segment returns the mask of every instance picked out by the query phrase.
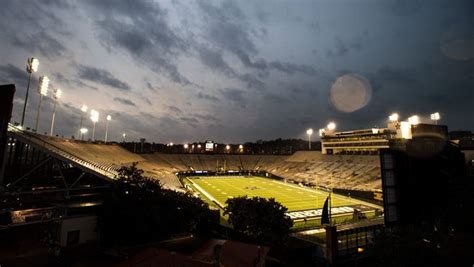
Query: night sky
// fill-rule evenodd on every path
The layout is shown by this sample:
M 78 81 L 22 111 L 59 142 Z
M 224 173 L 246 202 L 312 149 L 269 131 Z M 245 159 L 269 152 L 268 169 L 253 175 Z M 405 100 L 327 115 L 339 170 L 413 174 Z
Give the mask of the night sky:
M 122 133 L 126 132 L 130 141 L 143 137 L 150 141 L 167 142 L 189 142 L 201 140 L 213 140 L 219 142 L 239 142 L 279 138 L 305 138 L 306 128 L 322 128 L 330 121 L 335 121 L 339 130 L 344 130 L 385 126 L 388 115 L 398 111 L 403 120 L 414 113 L 424 117 L 438 110 L 442 115 L 441 123 L 448 125 L 450 130 L 474 130 L 474 2 L 453 0 L 439 1 L 396 0 L 252 1 L 171 1 L 119 0 L 71 1 L 55 0 L 35 1 L 1 0 L 0 5 L 0 83 L 15 83 L 17 87 L 12 120 L 20 122 L 28 75 L 25 70 L 27 58 L 34 56 L 40 60 L 39 71 L 34 74 L 28 103 L 27 126 L 33 126 L 38 101 L 37 84 L 39 75 L 48 75 L 53 87 L 64 90 L 57 116 L 57 133 L 66 136 L 77 135 L 81 105 L 85 104 L 101 112 L 96 137 L 103 138 L 106 114 L 112 115 L 108 139 L 121 140 Z M 51 91 L 43 105 L 40 127 L 41 133 L 49 130 L 52 106 Z M 87 119 L 85 125 L 90 128 L 92 123 Z

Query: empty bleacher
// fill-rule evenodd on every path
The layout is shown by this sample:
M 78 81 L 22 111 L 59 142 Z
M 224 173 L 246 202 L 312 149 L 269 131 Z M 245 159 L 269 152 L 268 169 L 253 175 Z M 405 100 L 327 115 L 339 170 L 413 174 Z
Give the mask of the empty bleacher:
M 360 155 L 324 155 L 316 151 L 299 151 L 290 156 L 272 155 L 246 155 L 224 154 L 163 154 L 159 153 L 139 155 L 130 152 L 115 144 L 104 144 L 85 142 L 69 139 L 50 137 L 23 131 L 11 125 L 9 132 L 12 137 L 22 139 L 83 168 L 108 178 L 113 178 L 117 175 L 117 171 L 121 166 L 130 164 L 134 162 L 139 162 L 138 167 L 144 170 L 146 176 L 159 179 L 165 187 L 174 188 L 180 188 L 181 184 L 176 176 L 176 172 L 206 170 L 212 171 L 221 170 L 243 170 L 266 171 L 290 181 L 307 185 L 371 191 L 381 189 L 380 169 L 378 156 Z

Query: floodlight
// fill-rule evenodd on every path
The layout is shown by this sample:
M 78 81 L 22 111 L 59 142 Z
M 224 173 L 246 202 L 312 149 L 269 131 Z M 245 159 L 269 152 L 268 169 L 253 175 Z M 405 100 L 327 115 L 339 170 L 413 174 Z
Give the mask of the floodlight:
M 99 112 L 95 110 L 91 110 L 90 115 L 90 119 L 95 123 L 99 121 Z
M 186 149 L 188 149 L 189 145 L 188 144 L 184 144 L 183 147 Z
M 88 129 L 86 128 L 81 128 L 80 131 L 80 139 L 83 140 L 84 136 L 88 131 Z
M 389 116 L 389 120 L 392 122 L 397 122 L 399 120 L 399 116 L 398 113 L 393 113 Z
M 197 144 L 199 145 L 196 147 L 201 148 L 201 144 Z
M 39 80 L 38 92 L 42 95 L 46 97 L 48 89 L 50 80 L 49 79 L 47 76 L 41 76 Z
M 438 112 L 436 112 L 430 115 L 432 121 L 433 120 L 435 121 L 440 120 L 440 113 Z
M 327 125 L 327 129 L 330 130 L 335 130 L 336 126 L 337 125 L 333 122 L 331 122 Z
M 230 145 L 226 145 L 225 149 L 226 147 L 226 150 L 230 150 Z
M 111 115 L 107 115 L 106 120 L 109 121 L 111 120 Z
M 325 130 L 326 129 L 322 128 L 320 129 L 319 130 L 319 135 L 320 137 L 324 136 Z
M 39 64 L 39 60 L 35 58 L 31 57 L 33 58 L 29 58 L 27 62 L 27 72 L 31 74 L 32 73 L 37 72 Z
M 169 145 L 172 146 L 175 144 L 172 142 L 170 142 Z
M 243 149 L 243 145 L 239 145 L 239 149 Z
M 416 125 L 420 123 L 419 117 L 416 115 L 414 115 L 408 118 L 408 122 L 413 125 Z
M 60 89 L 56 89 L 54 93 L 53 98 L 56 100 L 60 99 L 62 95 L 62 91 Z
M 308 135 L 312 135 L 313 133 L 313 128 L 312 130 L 311 128 L 307 130 L 306 133 Z
M 84 105 L 82 105 L 81 110 L 82 112 L 86 113 L 88 110 L 88 106 Z

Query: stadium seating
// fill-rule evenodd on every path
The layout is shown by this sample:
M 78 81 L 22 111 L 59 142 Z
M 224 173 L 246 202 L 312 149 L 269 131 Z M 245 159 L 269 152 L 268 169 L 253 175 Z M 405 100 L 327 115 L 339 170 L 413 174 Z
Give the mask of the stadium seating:
M 175 174 L 180 171 L 217 170 L 254 170 L 267 171 L 288 181 L 314 186 L 373 191 L 381 189 L 381 176 L 378 156 L 370 155 L 324 155 L 316 151 L 299 151 L 290 156 L 272 155 L 205 154 L 165 154 L 159 153 L 138 155 L 130 152 L 115 144 L 93 143 L 41 135 L 22 131 L 11 126 L 9 130 L 17 137 L 39 145 L 46 149 L 109 178 L 113 178 L 121 166 L 130 164 L 134 162 L 139 162 L 138 167 L 144 170 L 146 176 L 159 179 L 165 187 L 178 189 L 182 186 Z

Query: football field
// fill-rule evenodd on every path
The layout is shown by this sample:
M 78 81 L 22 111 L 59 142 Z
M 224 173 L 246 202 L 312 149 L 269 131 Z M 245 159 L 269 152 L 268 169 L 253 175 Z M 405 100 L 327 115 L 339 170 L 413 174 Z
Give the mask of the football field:
M 279 202 L 288 209 L 288 213 L 297 215 L 289 217 L 299 218 L 314 217 L 320 216 L 320 212 L 329 193 L 325 191 L 300 186 L 271 179 L 259 177 L 227 176 L 221 176 L 207 177 L 193 177 L 188 178 L 200 195 L 216 203 L 222 208 L 226 206 L 226 199 L 240 196 L 272 198 Z M 382 208 L 375 205 L 351 198 L 335 194 L 332 194 L 332 206 L 333 214 L 342 213 L 350 213 L 352 208 L 356 208 L 363 211 L 372 210 L 376 208 Z M 313 211 L 313 213 L 308 213 L 308 211 Z

